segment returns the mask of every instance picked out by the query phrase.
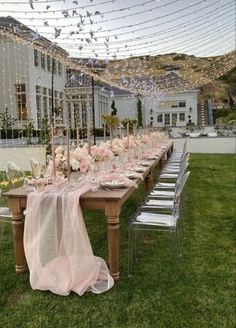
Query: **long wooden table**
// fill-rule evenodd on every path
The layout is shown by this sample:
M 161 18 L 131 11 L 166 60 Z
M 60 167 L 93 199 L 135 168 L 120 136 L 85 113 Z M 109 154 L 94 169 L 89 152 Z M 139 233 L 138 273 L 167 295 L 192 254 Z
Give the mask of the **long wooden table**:
M 81 196 L 80 201 L 82 209 L 104 210 L 107 223 L 108 255 L 109 253 L 109 266 L 111 274 L 115 280 L 119 280 L 119 259 L 120 221 L 119 217 L 123 203 L 130 197 L 135 190 L 134 186 L 126 188 L 112 191 L 100 189 L 96 192 L 87 192 Z M 24 272 L 27 268 L 26 264 L 23 240 L 24 228 L 24 215 L 23 213 L 27 206 L 27 196 L 30 193 L 23 188 L 19 188 L 8 191 L 3 195 L 9 198 L 9 206 L 12 212 L 13 237 L 15 257 L 15 269 L 17 273 Z M 143 174 L 143 178 L 145 182 L 145 188 L 147 192 L 151 190 L 153 185 L 153 170 L 158 163 L 162 166 L 163 164 L 170 155 L 173 149 L 173 142 L 161 155 L 157 160 L 150 161 L 150 166 L 146 168 L 145 172 Z M 142 179 L 140 178 L 135 182 L 141 183 Z

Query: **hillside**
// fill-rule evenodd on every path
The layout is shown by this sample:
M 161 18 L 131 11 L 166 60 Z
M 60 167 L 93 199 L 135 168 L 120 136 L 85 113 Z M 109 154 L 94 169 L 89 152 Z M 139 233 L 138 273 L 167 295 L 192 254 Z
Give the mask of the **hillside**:
M 179 70 L 180 76 L 190 84 L 194 88 L 200 89 L 203 98 L 209 97 L 213 98 L 217 101 L 222 101 L 229 96 L 229 93 L 235 96 L 236 94 L 236 51 L 221 56 L 211 57 L 196 57 L 192 55 L 180 54 L 175 53 L 155 56 L 134 57 L 123 60 L 115 60 L 109 62 L 103 76 L 111 82 L 111 81 L 121 86 L 134 90 L 135 82 L 141 79 L 152 81 L 156 78 L 166 74 L 166 69 L 173 67 Z M 157 88 L 161 88 L 160 84 Z M 138 85 L 140 89 L 142 86 Z M 169 91 L 165 89 L 164 91 Z

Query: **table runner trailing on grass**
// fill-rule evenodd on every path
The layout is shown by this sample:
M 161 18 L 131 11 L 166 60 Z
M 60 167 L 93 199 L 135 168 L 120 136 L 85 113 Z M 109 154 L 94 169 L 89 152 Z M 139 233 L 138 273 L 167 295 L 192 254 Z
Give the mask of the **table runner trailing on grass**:
M 72 291 L 80 295 L 87 291 L 91 291 L 94 293 L 101 293 L 110 289 L 114 283 L 113 279 L 110 275 L 105 261 L 101 258 L 94 256 L 88 236 L 79 202 L 80 195 L 89 190 L 90 186 L 85 182 L 81 182 L 72 188 L 68 189 L 68 184 L 64 182 L 58 186 L 47 186 L 43 192 L 32 192 L 28 197 L 25 223 L 24 240 L 25 253 L 30 273 L 30 284 L 33 289 L 44 290 L 49 290 L 53 293 L 66 296 Z

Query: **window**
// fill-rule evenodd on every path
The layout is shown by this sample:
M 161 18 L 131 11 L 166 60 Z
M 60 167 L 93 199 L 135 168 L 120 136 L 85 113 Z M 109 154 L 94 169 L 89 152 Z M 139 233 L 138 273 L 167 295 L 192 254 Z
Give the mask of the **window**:
M 183 102 L 179 102 L 179 107 L 181 108 L 185 108 L 186 106 L 186 102 L 184 100 Z
M 47 88 L 43 87 L 42 89 L 43 97 L 43 112 L 44 116 L 47 116 L 48 114 L 48 97 Z
M 184 122 L 185 122 L 185 113 L 179 113 L 179 121 Z
M 58 61 L 58 75 L 61 76 L 62 74 L 62 66 L 61 62 Z
M 172 126 L 176 126 L 177 120 L 177 113 L 172 113 Z
M 41 53 L 41 68 L 44 69 L 45 69 L 45 54 Z
M 38 126 L 40 129 L 41 123 L 41 115 L 42 103 L 41 99 L 42 99 L 40 94 L 36 94 L 36 101 L 37 117 Z
M 26 93 L 26 89 L 25 84 L 17 84 L 15 85 L 16 95 L 17 115 L 19 120 L 27 120 L 27 110 Z
M 170 114 L 165 114 L 165 125 L 170 125 Z
M 38 67 L 39 65 L 39 54 L 38 50 L 34 49 L 34 63 L 35 67 Z
M 36 94 L 39 93 L 37 94 L 41 94 L 41 86 L 36 85 Z
M 163 115 L 161 114 L 160 113 L 157 117 L 157 121 L 158 123 L 162 123 L 163 121 Z
M 51 59 L 49 55 L 47 55 L 47 69 L 50 73 L 51 69 Z
M 56 66 L 57 63 L 55 59 L 53 57 L 52 60 L 52 70 L 53 74 L 57 74 L 57 64 Z

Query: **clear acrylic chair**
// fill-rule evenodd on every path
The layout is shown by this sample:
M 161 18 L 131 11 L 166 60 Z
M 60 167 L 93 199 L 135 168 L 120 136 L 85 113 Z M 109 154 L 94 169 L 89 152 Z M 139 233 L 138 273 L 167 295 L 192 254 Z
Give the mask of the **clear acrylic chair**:
M 32 177 L 36 178 L 40 178 L 42 171 L 42 164 L 34 158 L 30 158 L 30 164 Z
M 4 228 L 6 223 L 11 224 L 12 222 L 12 214 L 8 206 L 7 205 L 7 200 L 2 195 L 2 189 L 0 189 L 0 236 L 2 236 L 4 231 Z
M 20 166 L 13 162 L 9 161 L 8 161 L 6 165 L 6 175 L 8 180 L 10 184 L 10 188 L 15 188 L 17 183 L 20 181 L 24 181 L 23 180 L 25 177 L 25 173 L 23 169 Z
M 152 193 L 149 193 L 149 194 L 144 202 L 140 205 L 141 210 L 150 211 L 156 211 L 163 210 L 172 211 L 175 206 L 177 211 L 179 211 L 180 199 L 182 193 L 190 173 L 190 171 L 187 171 L 178 182 L 176 185 L 173 197 L 171 197 L 167 196 L 166 198 L 162 197 L 159 197 L 155 195 L 153 197 Z
M 174 197 L 172 201 L 166 202 L 163 205 L 163 200 L 153 200 L 151 199 L 144 204 L 139 208 L 137 213 L 130 219 L 129 226 L 129 234 L 128 249 L 129 255 L 128 272 L 130 275 L 132 271 L 133 261 L 137 256 L 137 232 L 140 231 L 154 230 L 159 231 L 166 231 L 172 234 L 175 247 L 179 256 L 182 256 L 180 240 L 181 231 L 180 229 L 179 222 L 180 210 L 179 212 L 181 194 L 188 178 L 190 172 L 186 172 L 181 181 L 178 187 L 176 188 Z M 170 213 L 163 213 L 163 209 L 168 209 Z
M 154 231 L 167 232 L 171 234 L 173 238 L 174 245 L 178 255 L 181 256 L 181 252 L 180 239 L 178 227 L 178 218 L 177 213 L 174 208 L 171 214 L 158 213 L 154 213 L 146 211 L 141 211 L 135 214 L 131 219 L 129 225 L 128 253 L 128 274 L 131 275 L 133 270 L 133 264 L 134 260 L 137 260 L 137 232 L 142 231 Z

